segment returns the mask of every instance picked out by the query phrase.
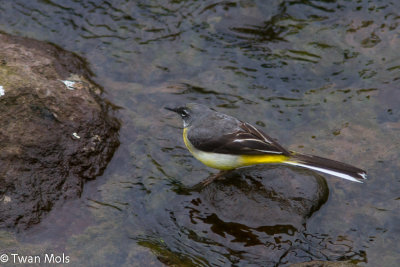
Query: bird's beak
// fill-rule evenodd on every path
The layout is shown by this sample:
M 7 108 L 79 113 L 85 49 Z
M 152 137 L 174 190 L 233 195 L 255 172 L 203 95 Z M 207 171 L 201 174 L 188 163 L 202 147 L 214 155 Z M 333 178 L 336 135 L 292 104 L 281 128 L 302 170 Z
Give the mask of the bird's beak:
M 169 111 L 177 112 L 177 108 L 165 107 L 163 107 L 167 110 L 171 110 Z

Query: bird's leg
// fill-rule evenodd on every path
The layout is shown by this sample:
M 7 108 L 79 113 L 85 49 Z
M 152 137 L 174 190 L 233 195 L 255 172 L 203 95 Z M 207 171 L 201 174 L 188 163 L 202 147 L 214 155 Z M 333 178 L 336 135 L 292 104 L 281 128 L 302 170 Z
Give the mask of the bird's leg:
M 223 178 L 223 174 L 224 175 L 229 171 L 220 171 L 219 173 L 215 174 L 214 174 L 210 176 L 204 180 L 193 186 L 188 190 L 191 191 L 200 191 L 202 190 L 208 185 L 214 181 L 218 179 L 219 179 Z
M 207 178 L 201 182 L 201 183 L 203 187 L 208 185 L 214 181 L 221 178 L 222 177 L 224 177 L 222 176 L 228 172 L 229 171 L 220 171 L 219 173 L 212 175 Z

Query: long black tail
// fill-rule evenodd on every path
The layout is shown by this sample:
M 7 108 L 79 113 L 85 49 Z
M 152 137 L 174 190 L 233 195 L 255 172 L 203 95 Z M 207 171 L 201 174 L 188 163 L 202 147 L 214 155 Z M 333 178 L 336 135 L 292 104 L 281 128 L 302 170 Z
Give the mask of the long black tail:
M 284 163 L 288 164 L 298 166 L 314 170 L 332 175 L 355 182 L 359 182 L 362 183 L 362 180 L 366 179 L 366 172 L 363 170 L 347 164 L 340 162 L 316 156 L 309 155 L 292 152 L 292 154 L 289 160 Z

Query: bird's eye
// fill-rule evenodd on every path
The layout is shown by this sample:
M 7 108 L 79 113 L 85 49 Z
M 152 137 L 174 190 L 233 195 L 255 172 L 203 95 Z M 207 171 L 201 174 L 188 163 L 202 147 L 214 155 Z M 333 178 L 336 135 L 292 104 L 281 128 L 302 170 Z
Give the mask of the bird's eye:
M 181 115 L 182 117 L 186 117 L 190 115 L 189 114 L 187 110 L 186 109 L 182 109 L 181 111 Z

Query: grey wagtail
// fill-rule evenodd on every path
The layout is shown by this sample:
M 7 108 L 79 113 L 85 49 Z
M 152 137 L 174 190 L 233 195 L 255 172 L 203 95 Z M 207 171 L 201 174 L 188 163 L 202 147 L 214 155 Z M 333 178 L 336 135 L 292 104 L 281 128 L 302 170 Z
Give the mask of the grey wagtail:
M 165 109 L 173 111 L 179 114 L 183 120 L 183 139 L 186 146 L 193 156 L 207 166 L 221 170 L 230 170 L 240 167 L 258 164 L 279 163 L 298 166 L 310 169 L 335 176 L 355 182 L 361 182 L 362 179 L 366 179 L 366 171 L 347 164 L 325 158 L 288 151 L 279 144 L 273 139 L 260 130 L 248 123 L 239 120 L 233 117 L 213 110 L 204 105 L 193 103 L 189 103 L 184 106 L 175 108 L 166 107 Z

